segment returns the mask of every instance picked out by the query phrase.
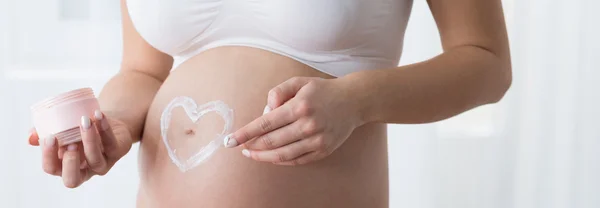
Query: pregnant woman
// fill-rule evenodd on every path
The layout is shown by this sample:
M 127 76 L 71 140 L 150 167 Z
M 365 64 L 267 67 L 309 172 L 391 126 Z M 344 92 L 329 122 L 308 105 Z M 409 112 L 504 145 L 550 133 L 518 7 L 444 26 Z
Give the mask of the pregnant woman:
M 424 62 L 398 67 L 404 35 L 412 4 L 411 0 L 145 0 L 122 0 L 123 49 L 122 68 L 104 87 L 99 96 L 101 108 L 93 118 L 82 117 L 82 142 L 59 148 L 55 138 L 38 138 L 34 130 L 29 139 L 32 145 L 40 145 L 43 152 L 43 171 L 61 177 L 68 188 L 77 187 L 95 175 L 104 175 L 136 142 L 140 142 L 139 159 L 140 182 L 137 207 L 288 207 L 388 207 L 388 171 L 386 123 L 414 124 L 439 121 L 481 105 L 498 102 L 511 84 L 511 67 L 506 29 L 500 0 L 427 0 L 438 27 L 444 49 L 442 54 Z M 200 110 L 208 110 L 208 114 L 198 115 Z

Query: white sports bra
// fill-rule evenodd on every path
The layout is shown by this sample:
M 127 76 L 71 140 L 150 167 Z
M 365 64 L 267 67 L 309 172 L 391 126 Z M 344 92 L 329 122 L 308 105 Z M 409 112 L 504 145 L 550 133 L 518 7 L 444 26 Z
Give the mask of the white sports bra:
M 138 33 L 151 45 L 161 51 L 174 57 L 178 64 L 206 50 L 221 46 L 244 46 L 258 48 L 289 57 L 323 72 L 338 77 L 353 72 L 363 70 L 388 68 L 397 66 L 401 55 L 404 33 L 409 17 L 413 0 L 126 0 L 129 14 Z

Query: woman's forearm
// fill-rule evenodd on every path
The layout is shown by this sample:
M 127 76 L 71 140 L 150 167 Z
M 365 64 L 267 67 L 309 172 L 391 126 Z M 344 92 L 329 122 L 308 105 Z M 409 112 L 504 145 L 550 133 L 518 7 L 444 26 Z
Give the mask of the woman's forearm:
M 470 46 L 462 46 L 448 51 L 434 58 L 424 62 L 388 70 L 377 70 L 357 72 L 342 78 L 347 83 L 351 93 L 355 99 L 361 116 L 364 122 L 377 122 L 410 124 L 434 122 L 448 118 L 481 105 L 497 102 L 501 99 L 511 84 L 511 70 L 509 58 L 500 58 L 493 53 L 480 47 Z
M 103 89 L 99 96 L 99 100 L 103 113 L 114 119 L 118 119 L 126 124 L 132 134 L 133 139 L 138 142 L 141 138 L 145 119 L 150 105 L 154 97 L 161 85 L 162 81 L 143 72 L 139 72 L 134 70 L 124 70 L 110 79 Z

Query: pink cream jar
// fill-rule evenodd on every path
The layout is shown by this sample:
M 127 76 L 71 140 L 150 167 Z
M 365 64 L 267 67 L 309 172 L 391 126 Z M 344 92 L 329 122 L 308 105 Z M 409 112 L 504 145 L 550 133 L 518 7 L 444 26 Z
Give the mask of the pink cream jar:
M 38 134 L 39 138 L 46 138 L 53 135 L 57 138 L 58 145 L 62 146 L 81 141 L 81 136 L 79 127 L 82 116 L 87 116 L 93 118 L 94 112 L 99 109 L 99 105 L 92 89 L 90 88 L 82 88 L 54 96 L 44 100 L 32 106 L 31 110 L 33 118 L 33 124 Z

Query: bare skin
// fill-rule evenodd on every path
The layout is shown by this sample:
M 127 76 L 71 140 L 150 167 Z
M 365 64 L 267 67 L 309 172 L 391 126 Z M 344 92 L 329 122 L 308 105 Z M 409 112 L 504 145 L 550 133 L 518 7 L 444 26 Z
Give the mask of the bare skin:
M 234 47 L 223 47 L 208 51 L 183 64 L 171 74 L 158 92 L 149 110 L 140 150 L 141 185 L 138 200 L 140 207 L 183 207 L 200 204 L 204 207 L 315 207 L 331 205 L 346 207 L 385 207 L 387 203 L 387 143 L 384 124 L 370 124 L 357 129 L 354 136 L 347 141 L 342 148 L 326 159 L 310 165 L 293 167 L 280 166 L 252 161 L 240 154 L 241 148 L 236 150 L 222 149 L 202 165 L 183 173 L 172 164 L 160 136 L 159 118 L 164 108 L 175 96 L 187 96 L 193 98 L 199 104 L 215 100 L 220 100 L 228 104 L 235 112 L 235 121 L 232 129 L 237 129 L 261 115 L 266 102 L 267 91 L 289 78 L 297 76 L 327 76 L 287 58 L 257 49 Z M 172 119 L 176 122 L 185 122 L 186 117 L 175 115 Z M 196 144 L 206 144 L 211 138 L 204 137 Z M 237 195 L 234 200 L 230 200 L 231 194 Z M 206 128 L 207 124 L 199 127 Z M 176 83 L 189 83 L 184 85 Z M 350 198 L 346 196 L 358 196 Z
M 432 0 L 428 1 L 441 35 L 444 53 L 425 62 L 395 68 L 356 72 L 340 78 L 331 77 L 286 57 L 257 49 L 241 47 L 221 47 L 204 52 L 191 59 L 169 74 L 173 58 L 154 49 L 140 37 L 132 26 L 123 1 L 124 58 L 121 72 L 107 83 L 99 97 L 102 108 L 102 118 L 82 118 L 83 143 L 60 149 L 52 141 L 43 146 L 43 169 L 50 174 L 62 177 L 66 187 L 75 188 L 95 175 L 103 175 L 128 151 L 132 143 L 140 140 L 140 187 L 137 207 L 388 207 L 387 143 L 385 123 L 426 123 L 442 120 L 478 106 L 496 102 L 501 99 L 511 83 L 511 71 L 508 43 L 500 1 L 458 0 L 454 1 Z M 180 172 L 170 161 L 160 135 L 159 120 L 163 109 L 174 96 L 188 96 L 200 104 L 214 100 L 222 100 L 235 110 L 234 132 L 230 138 L 237 143 L 232 148 L 220 150 L 207 162 L 185 173 Z M 181 128 L 181 135 L 194 136 L 203 133 L 194 128 Z M 266 101 L 274 111 L 262 116 Z M 34 131 L 29 142 L 34 145 L 39 144 Z M 92 132 L 86 123 L 87 119 L 96 127 Z M 248 150 L 250 159 L 241 154 L 242 149 Z M 88 161 L 86 165 L 79 168 L 80 160 Z M 111 129 L 99 128 L 104 122 Z M 198 140 L 199 144 L 209 141 L 204 138 Z

